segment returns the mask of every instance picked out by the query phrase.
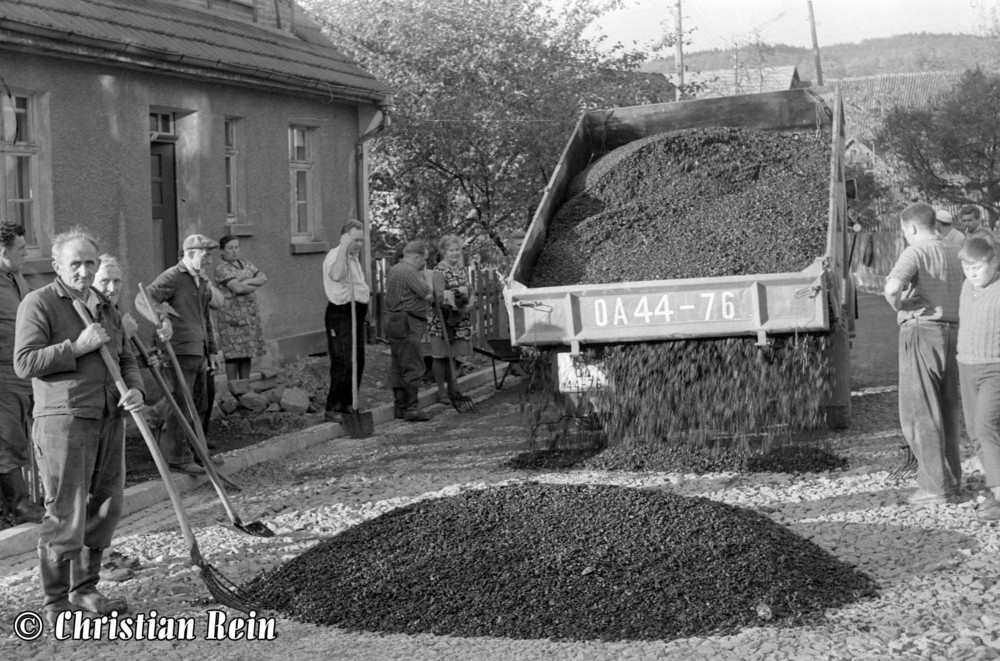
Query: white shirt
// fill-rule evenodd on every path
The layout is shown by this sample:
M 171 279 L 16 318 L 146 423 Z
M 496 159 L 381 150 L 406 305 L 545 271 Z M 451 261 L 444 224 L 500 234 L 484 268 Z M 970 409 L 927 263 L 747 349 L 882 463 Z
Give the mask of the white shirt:
M 347 276 L 341 280 L 333 280 L 330 276 L 330 271 L 343 245 L 329 251 L 323 263 L 323 280 L 325 292 L 329 301 L 336 305 L 345 305 L 351 302 L 350 291 Z M 370 298 L 370 290 L 364 275 L 363 269 L 356 255 L 348 254 L 348 263 L 350 277 L 354 291 L 354 300 L 359 303 L 368 303 Z

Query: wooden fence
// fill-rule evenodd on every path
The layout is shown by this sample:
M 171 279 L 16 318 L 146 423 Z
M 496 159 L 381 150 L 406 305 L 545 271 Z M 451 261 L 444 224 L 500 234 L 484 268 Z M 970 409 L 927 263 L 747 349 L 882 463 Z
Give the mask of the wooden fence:
M 496 269 L 469 267 L 470 295 L 476 302 L 472 315 L 473 346 L 488 349 L 487 339 L 505 338 L 509 337 L 509 323 L 502 295 L 503 283 L 502 277 Z M 389 259 L 373 260 L 372 269 L 372 291 L 369 309 L 370 331 L 369 341 L 388 341 L 384 331 L 387 312 L 385 303 L 386 279 L 390 266 Z

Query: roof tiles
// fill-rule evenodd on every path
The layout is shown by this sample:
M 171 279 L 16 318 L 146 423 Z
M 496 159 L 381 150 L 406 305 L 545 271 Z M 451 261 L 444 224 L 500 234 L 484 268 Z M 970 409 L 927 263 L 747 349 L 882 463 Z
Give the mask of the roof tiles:
M 313 43 L 291 33 L 229 18 L 198 8 L 157 0 L 0 0 L 0 44 L 13 41 L 12 36 L 28 36 L 69 43 L 83 39 L 90 45 L 103 44 L 110 59 L 119 59 L 122 51 L 141 52 L 143 56 L 166 64 L 177 63 L 209 69 L 226 68 L 260 80 L 279 79 L 304 89 L 322 88 L 334 94 L 347 89 L 354 95 L 379 100 L 390 94 L 387 87 L 331 45 Z

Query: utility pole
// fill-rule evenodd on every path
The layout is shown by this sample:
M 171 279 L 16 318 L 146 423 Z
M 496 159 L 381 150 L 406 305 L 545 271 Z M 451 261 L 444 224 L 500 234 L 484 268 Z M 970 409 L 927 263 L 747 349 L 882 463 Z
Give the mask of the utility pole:
M 682 95 L 682 88 L 684 84 L 684 68 L 682 34 L 681 0 L 677 0 L 675 8 L 675 61 L 677 76 L 677 82 L 675 88 L 675 100 L 680 102 Z
M 823 79 L 821 63 L 821 59 L 816 30 L 812 0 L 808 0 L 809 19 L 811 31 L 812 43 L 814 52 L 817 81 L 817 85 L 823 86 Z

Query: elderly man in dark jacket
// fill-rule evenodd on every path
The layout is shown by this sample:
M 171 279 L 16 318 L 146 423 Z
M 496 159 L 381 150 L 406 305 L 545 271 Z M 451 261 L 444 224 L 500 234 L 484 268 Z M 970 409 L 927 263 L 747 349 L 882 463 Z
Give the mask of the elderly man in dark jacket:
M 80 609 L 106 615 L 127 610 L 124 599 L 109 599 L 97 590 L 103 550 L 110 545 L 122 510 L 125 476 L 123 411 L 141 410 L 143 403 L 142 381 L 133 355 L 124 339 L 120 315 L 107 299 L 91 287 L 99 264 L 97 243 L 85 230 L 75 229 L 55 237 L 52 246 L 53 265 L 58 277 L 53 283 L 28 294 L 18 308 L 13 367 L 20 378 L 31 378 L 34 396 L 33 435 L 46 496 L 46 512 L 40 528 L 38 544 L 44 616 L 51 627 L 62 614 Z M 101 356 L 100 347 L 107 347 L 129 390 L 120 396 Z M 74 301 L 82 301 L 92 322 L 85 323 L 74 307 Z
M 218 370 L 216 341 L 209 309 L 213 299 L 213 288 L 207 279 L 213 251 L 219 244 L 203 234 L 192 234 L 183 241 L 183 257 L 179 263 L 160 274 L 146 289 L 154 303 L 167 303 L 176 314 L 171 316 L 174 331 L 170 340 L 203 426 L 212 406 L 208 393 L 215 391 L 209 385 L 210 371 Z M 196 475 L 205 474 L 205 469 L 194 461 L 193 454 L 179 421 L 171 414 L 167 419 L 165 429 L 159 440 L 162 451 L 171 468 L 176 471 Z M 148 317 L 149 311 L 140 293 L 135 302 L 138 310 Z M 220 457 L 212 459 L 217 466 L 223 464 Z M 199 424 L 199 420 L 191 420 L 192 425 Z

